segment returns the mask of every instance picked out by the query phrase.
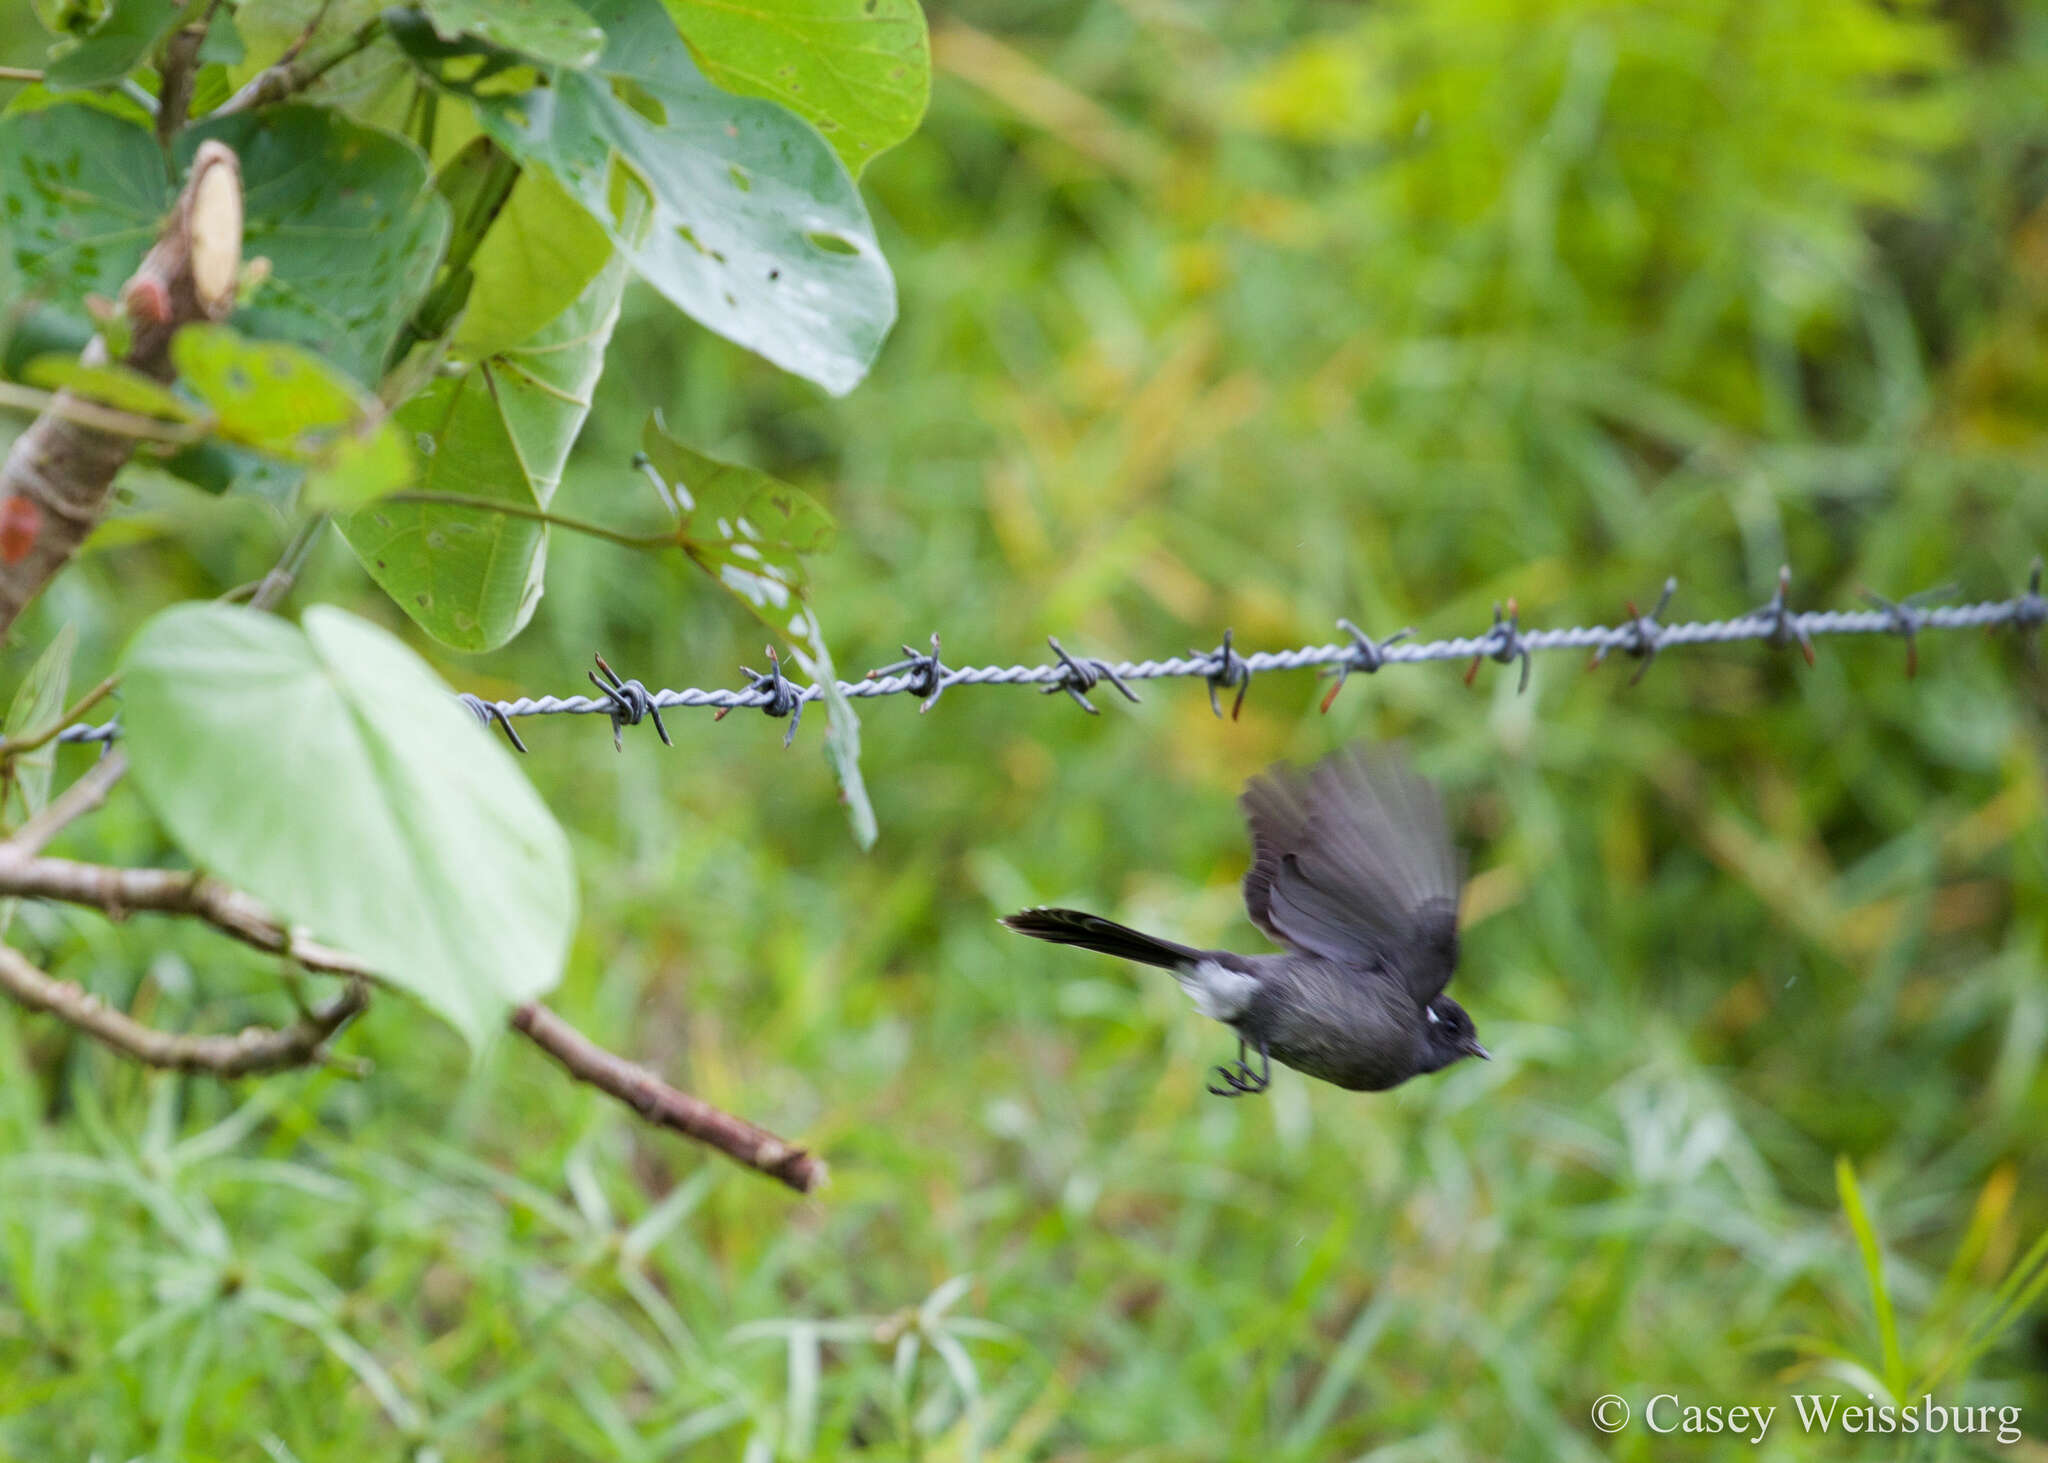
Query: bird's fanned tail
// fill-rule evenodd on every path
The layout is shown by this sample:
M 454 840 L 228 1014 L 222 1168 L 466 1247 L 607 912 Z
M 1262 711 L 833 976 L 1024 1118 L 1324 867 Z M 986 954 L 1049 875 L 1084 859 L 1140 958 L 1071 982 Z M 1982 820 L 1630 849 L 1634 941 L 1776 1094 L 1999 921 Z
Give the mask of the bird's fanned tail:
M 1096 952 L 1167 969 L 1178 969 L 1200 959 L 1201 953 L 1193 948 L 1153 937 L 1112 921 L 1080 911 L 1058 908 L 1036 908 L 1001 917 L 1000 923 L 1017 932 L 1055 943 L 1079 946 Z

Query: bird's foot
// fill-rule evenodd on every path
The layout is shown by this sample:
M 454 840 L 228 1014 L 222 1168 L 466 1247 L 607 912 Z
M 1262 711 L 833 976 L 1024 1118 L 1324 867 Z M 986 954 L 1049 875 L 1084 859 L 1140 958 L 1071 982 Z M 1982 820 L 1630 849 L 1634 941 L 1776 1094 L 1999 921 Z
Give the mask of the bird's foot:
M 1223 1085 L 1208 1083 L 1207 1090 L 1212 1094 L 1227 1098 L 1263 1093 L 1270 1085 L 1270 1057 L 1263 1044 L 1258 1048 L 1261 1064 L 1260 1070 L 1254 1074 L 1246 1061 L 1247 1043 L 1241 1038 L 1238 1058 L 1234 1062 L 1214 1068 Z

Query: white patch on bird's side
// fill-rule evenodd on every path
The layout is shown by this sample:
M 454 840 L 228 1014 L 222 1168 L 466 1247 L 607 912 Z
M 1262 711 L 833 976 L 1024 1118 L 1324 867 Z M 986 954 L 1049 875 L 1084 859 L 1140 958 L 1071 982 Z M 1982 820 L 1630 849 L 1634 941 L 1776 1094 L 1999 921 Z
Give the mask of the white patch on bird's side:
M 1428 1021 L 1432 1024 L 1440 1024 L 1440 1019 L 1434 1007 L 1426 1007 L 1426 1014 Z
M 1219 1021 L 1230 1022 L 1244 1012 L 1257 988 L 1257 978 L 1243 972 L 1232 970 L 1215 961 L 1204 960 L 1174 970 L 1175 976 L 1199 1013 Z

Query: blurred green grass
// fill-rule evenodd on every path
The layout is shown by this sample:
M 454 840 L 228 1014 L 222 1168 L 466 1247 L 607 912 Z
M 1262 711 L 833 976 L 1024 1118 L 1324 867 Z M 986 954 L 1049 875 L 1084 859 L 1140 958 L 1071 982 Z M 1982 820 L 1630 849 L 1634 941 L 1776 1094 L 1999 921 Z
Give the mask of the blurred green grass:
M 1506 668 L 1413 667 L 1353 682 L 1324 719 L 1308 676 L 1262 677 L 1237 723 L 1212 720 L 1199 685 L 1162 685 L 1098 718 L 1018 690 L 956 691 L 923 718 L 903 699 L 864 707 L 865 762 L 883 841 L 855 853 L 812 728 L 674 718 L 675 749 L 568 719 L 527 724 L 528 770 L 576 839 L 586 911 L 561 1007 L 697 1093 L 820 1147 L 836 1183 L 806 1202 L 636 1125 L 525 1050 L 493 1049 L 471 1071 L 450 1035 L 387 999 L 348 1041 L 377 1071 L 222 1086 L 134 1072 L 39 1020 L 0 1014 L 0 1456 L 551 1458 L 1568 1459 L 1754 1456 L 1746 1441 L 1596 1432 L 1587 1409 L 1604 1392 L 1728 1403 L 1875 1387 L 1887 1358 L 1835 1163 L 1852 1163 L 1911 1376 L 1965 1341 L 2048 1219 L 2042 677 L 2009 641 L 1929 636 L 1911 683 L 1895 643 L 1828 642 L 1814 668 L 1753 645 L 1665 657 L 1637 687 L 1548 658 L 1520 698 Z M 1036 660 L 1044 634 L 1111 656 L 1328 639 L 1332 620 L 1462 634 L 1511 594 L 1533 624 L 1608 618 L 1676 573 L 1676 616 L 1732 614 L 1764 600 L 1787 560 L 1802 604 L 1959 581 L 1973 598 L 2006 594 L 2048 540 L 2039 406 L 2048 363 L 2042 112 L 2048 20 L 2031 5 L 1450 5 L 986 3 L 935 17 L 940 76 L 928 126 L 866 178 L 903 291 L 903 318 L 871 382 L 833 403 L 634 297 L 560 507 L 619 515 L 646 490 L 626 465 L 650 408 L 688 440 L 800 481 L 841 518 L 841 548 L 815 566 L 825 629 L 853 671 L 938 628 L 952 661 Z M 1027 901 L 1071 901 L 1194 940 L 1255 945 L 1237 904 L 1242 777 L 1355 735 L 1404 736 L 1446 788 L 1476 873 L 1460 994 L 1498 1058 L 1369 1099 L 1283 1076 L 1260 1103 L 1217 1103 L 1200 1088 L 1229 1043 L 1162 980 L 1004 936 L 992 916 Z M 541 613 L 510 651 L 442 665 L 457 686 L 494 694 L 573 690 L 593 649 L 650 684 L 729 684 L 760 634 L 685 569 L 559 538 Z M 158 603 L 259 574 L 275 548 L 238 508 L 140 487 L 156 519 L 52 591 L 7 666 L 76 620 L 85 675 Z M 26 908 L 15 926 L 59 971 L 175 1024 L 229 1028 L 283 1009 L 262 964 L 193 932 Z M 1938 1398 L 2026 1407 L 2024 1456 L 2044 1456 L 2048 1335 L 2036 1304 Z M 123 800 L 67 848 L 107 859 L 161 860 L 161 836 Z M 304 591 L 394 617 L 333 544 Z M 1800 1436 L 1781 1411 L 1769 1456 L 1866 1458 L 1868 1440 Z M 1974 1444 L 1920 1438 L 1914 1457 L 1972 1456 Z

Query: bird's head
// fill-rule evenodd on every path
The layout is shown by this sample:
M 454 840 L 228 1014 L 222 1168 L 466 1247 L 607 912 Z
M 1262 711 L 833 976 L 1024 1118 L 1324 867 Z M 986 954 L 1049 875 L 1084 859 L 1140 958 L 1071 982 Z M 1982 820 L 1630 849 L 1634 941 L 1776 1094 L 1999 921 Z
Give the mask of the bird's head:
M 1478 1041 L 1473 1021 L 1464 1008 L 1449 996 L 1440 994 L 1425 1009 L 1425 1030 L 1432 1061 L 1424 1070 L 1437 1071 L 1469 1055 L 1490 1060 L 1490 1054 Z

